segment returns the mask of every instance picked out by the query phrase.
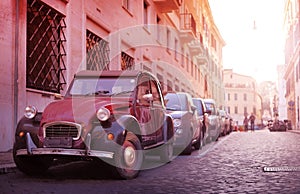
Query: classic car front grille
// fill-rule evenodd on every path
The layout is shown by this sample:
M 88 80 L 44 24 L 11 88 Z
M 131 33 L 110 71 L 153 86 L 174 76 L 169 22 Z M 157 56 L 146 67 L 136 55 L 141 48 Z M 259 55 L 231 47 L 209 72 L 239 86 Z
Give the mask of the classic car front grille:
M 55 123 L 51 123 L 45 124 L 44 129 L 44 137 L 72 137 L 74 141 L 75 140 L 79 139 L 81 132 L 81 125 L 75 123 L 69 122 L 53 122 Z

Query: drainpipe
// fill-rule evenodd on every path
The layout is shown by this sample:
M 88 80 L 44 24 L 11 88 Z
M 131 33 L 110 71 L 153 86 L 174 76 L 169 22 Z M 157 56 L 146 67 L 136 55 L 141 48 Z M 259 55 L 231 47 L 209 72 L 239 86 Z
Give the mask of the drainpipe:
M 18 87 L 19 89 L 18 82 L 18 69 L 19 51 L 19 0 L 15 0 L 16 4 L 16 8 L 15 27 L 15 55 L 14 72 L 14 83 L 13 81 L 14 87 L 14 103 L 13 101 L 14 107 L 14 116 L 13 114 L 14 129 L 15 129 L 17 125 L 18 113 Z

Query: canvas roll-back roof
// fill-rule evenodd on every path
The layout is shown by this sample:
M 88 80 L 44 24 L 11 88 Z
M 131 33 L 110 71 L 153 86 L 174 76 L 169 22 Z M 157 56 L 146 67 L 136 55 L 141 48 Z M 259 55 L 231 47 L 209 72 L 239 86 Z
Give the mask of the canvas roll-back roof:
M 135 77 L 142 73 L 142 71 L 134 70 L 130 70 L 126 71 L 122 70 L 114 70 L 98 71 L 84 70 L 75 74 L 75 77 L 118 77 L 122 76 L 129 77 Z

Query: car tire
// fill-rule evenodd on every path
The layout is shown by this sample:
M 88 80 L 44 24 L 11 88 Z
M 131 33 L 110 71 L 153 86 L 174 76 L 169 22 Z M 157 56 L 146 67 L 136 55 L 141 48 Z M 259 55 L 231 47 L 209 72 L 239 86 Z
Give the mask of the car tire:
M 187 140 L 190 142 L 188 144 L 183 151 L 183 154 L 186 155 L 191 155 L 192 151 L 192 133 L 191 130 L 187 137 L 189 138 Z
M 34 158 L 31 156 L 18 156 L 16 155 L 17 151 L 15 144 L 13 147 L 13 158 L 16 165 L 19 170 L 24 173 L 28 175 L 41 175 L 46 173 L 52 162 L 52 159 L 50 158 L 46 158 L 42 157 Z
M 203 145 L 202 140 L 201 134 L 199 134 L 198 138 L 195 144 L 194 145 L 195 149 L 198 150 L 202 148 L 202 143 Z
M 126 136 L 126 138 L 123 144 L 120 149 L 116 152 L 114 158 L 115 170 L 114 174 L 116 178 L 123 179 L 132 179 L 137 177 L 141 168 L 143 161 L 143 150 L 140 141 L 137 136 L 130 132 L 128 132 Z

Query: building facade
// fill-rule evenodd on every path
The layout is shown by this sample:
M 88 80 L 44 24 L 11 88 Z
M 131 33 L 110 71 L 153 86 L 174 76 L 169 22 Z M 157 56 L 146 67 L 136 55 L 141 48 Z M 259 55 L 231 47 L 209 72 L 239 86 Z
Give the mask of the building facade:
M 287 116 L 286 101 L 285 95 L 286 89 L 286 83 L 284 79 L 284 75 L 286 66 L 284 65 L 278 65 L 277 67 L 278 77 L 277 81 L 278 95 L 278 110 L 279 118 L 280 120 L 284 120 L 288 118 Z
M 234 73 L 232 69 L 224 69 L 223 74 L 225 89 L 225 109 L 232 117 L 235 122 L 238 122 L 238 125 L 243 125 L 243 121 L 245 116 L 249 117 L 253 113 L 256 118 L 255 123 L 260 124 L 262 120 L 262 98 L 258 91 L 257 84 L 255 79 L 249 76 L 243 75 L 236 73 Z
M 286 69 L 284 77 L 286 81 L 286 91 L 285 98 L 286 96 L 287 115 L 288 119 L 292 121 L 293 128 L 300 128 L 300 111 L 299 113 L 300 105 L 300 0 L 285 0 L 284 21 L 284 25 L 286 41 L 285 44 L 285 61 Z
M 222 84 L 222 48 L 225 43 L 213 21 L 211 11 L 207 0 L 129 0 L 107 1 L 85 0 L 14 0 L 0 2 L 2 13 L 0 17 L 1 25 L 6 27 L 0 31 L 1 47 L 4 48 L 0 55 L 1 64 L 0 97 L 0 124 L 1 128 L 0 145 L 0 151 L 5 151 L 12 148 L 14 139 L 14 130 L 18 121 L 23 115 L 24 108 L 28 105 L 34 105 L 41 113 L 48 104 L 55 100 L 57 94 L 64 95 L 75 73 L 81 70 L 121 70 L 142 69 L 152 72 L 161 82 L 165 91 L 169 90 L 189 92 L 196 97 L 215 98 L 219 106 L 223 106 L 224 88 Z

